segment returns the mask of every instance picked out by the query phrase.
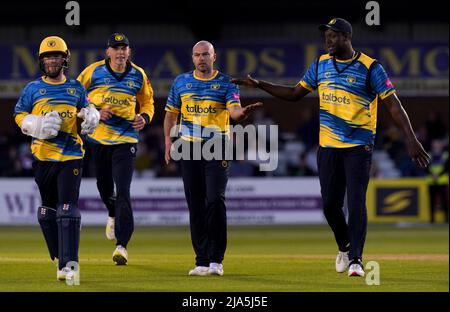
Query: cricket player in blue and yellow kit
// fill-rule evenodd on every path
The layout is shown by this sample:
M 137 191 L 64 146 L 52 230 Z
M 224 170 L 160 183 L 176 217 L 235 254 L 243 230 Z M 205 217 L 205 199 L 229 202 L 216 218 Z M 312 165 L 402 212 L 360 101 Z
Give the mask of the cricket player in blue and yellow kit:
M 404 132 L 408 151 L 412 159 L 421 167 L 426 167 L 429 162 L 429 157 L 416 137 L 410 124 L 409 119 L 398 98 L 393 85 L 381 64 L 371 57 L 353 49 L 351 41 L 352 37 L 352 28 L 350 23 L 341 18 L 334 18 L 327 24 L 320 25 L 319 29 L 324 32 L 326 46 L 329 53 L 322 55 L 310 65 L 302 80 L 294 87 L 282 86 L 255 79 L 249 76 L 244 79 L 232 79 L 235 83 L 264 90 L 274 96 L 290 101 L 298 101 L 313 90 L 318 90 L 320 105 L 320 125 L 318 158 L 319 177 L 325 216 L 334 233 L 339 250 L 336 260 L 336 271 L 341 273 L 348 270 L 348 276 L 364 276 L 362 257 L 367 227 L 366 193 L 368 184 L 372 153 L 376 131 L 377 107 L 380 100 L 386 105 L 394 121 Z M 348 224 L 343 211 L 344 193 L 347 193 L 348 209 Z
M 172 145 L 171 132 L 176 126 L 179 117 L 178 139 L 185 143 L 182 148 L 188 145 L 191 152 L 197 148 L 193 145 L 202 146 L 213 139 L 226 146 L 226 141 L 229 137 L 229 117 L 237 121 L 243 120 L 254 110 L 263 104 L 257 103 L 241 108 L 239 88 L 230 82 L 230 78 L 214 68 L 216 57 L 213 45 L 206 41 L 201 41 L 194 45 L 192 52 L 192 59 L 195 66 L 195 70 L 179 75 L 173 83 L 167 100 L 164 124 L 165 143 L 166 147 L 165 159 L 168 164 L 172 156 L 171 149 Z M 228 178 L 229 162 L 221 155 L 217 158 L 209 159 L 203 155 L 199 155 L 197 160 L 192 153 L 181 159 L 182 174 L 187 204 L 189 209 L 191 237 L 192 243 L 196 256 L 196 267 L 190 271 L 188 275 L 223 275 L 223 262 L 227 241 L 225 193 Z
M 31 150 L 34 157 L 33 167 L 36 181 L 40 192 L 42 203 L 38 210 L 37 216 L 49 250 L 51 259 L 58 258 L 57 280 L 74 280 L 79 275 L 78 254 L 81 216 L 77 205 L 82 172 L 82 159 L 84 155 L 83 142 L 78 134 L 77 123 L 77 116 L 83 118 L 81 134 L 91 133 L 98 124 L 100 115 L 97 110 L 89 105 L 85 89 L 81 83 L 64 75 L 64 71 L 69 65 L 70 53 L 64 40 L 55 36 L 51 36 L 44 39 L 40 45 L 39 52 L 40 67 L 45 75 L 26 85 L 15 107 L 15 120 L 23 133 L 32 137 Z
M 109 240 L 116 240 L 116 248 L 113 253 L 113 261 L 120 265 L 124 265 L 128 260 L 128 253 L 126 248 L 134 230 L 134 223 L 130 195 L 130 187 L 134 169 L 134 162 L 139 133 L 152 119 L 154 111 L 153 91 L 149 80 L 143 69 L 129 61 L 131 51 L 128 38 L 123 34 L 115 33 L 110 36 L 107 44 L 106 59 L 89 65 L 79 76 L 78 80 L 86 87 L 89 99 L 100 112 L 101 120 L 96 130 L 86 138 L 93 153 L 98 190 L 103 201 L 108 210 L 108 218 L 106 230 L 106 235 Z M 138 105 L 138 113 L 135 112 Z

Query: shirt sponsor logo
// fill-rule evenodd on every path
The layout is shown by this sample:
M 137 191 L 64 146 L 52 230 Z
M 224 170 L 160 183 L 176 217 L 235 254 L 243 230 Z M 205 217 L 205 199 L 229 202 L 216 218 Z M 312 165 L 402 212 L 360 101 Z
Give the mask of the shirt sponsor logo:
M 73 112 L 68 110 L 63 112 L 58 112 L 59 116 L 63 119 L 68 118 L 73 118 L 74 116 Z M 43 116 L 49 112 L 46 111 L 41 111 L 41 115 Z
M 211 106 L 207 107 L 201 107 L 198 105 L 194 105 L 192 106 L 186 105 L 186 108 L 187 112 L 192 113 L 206 114 L 209 113 L 215 113 L 217 112 L 216 108 L 215 108 Z
M 388 88 L 392 88 L 393 86 L 392 81 L 391 83 L 390 79 L 387 79 L 385 82 L 385 84 Z
M 335 95 L 331 93 L 327 94 L 324 92 L 322 92 L 322 100 L 333 104 L 350 104 L 350 99 L 345 96 L 341 97 Z
M 102 97 L 102 101 L 104 104 L 121 105 L 129 105 L 129 100 L 127 99 L 120 100 L 112 96 L 107 97 L 103 96 Z

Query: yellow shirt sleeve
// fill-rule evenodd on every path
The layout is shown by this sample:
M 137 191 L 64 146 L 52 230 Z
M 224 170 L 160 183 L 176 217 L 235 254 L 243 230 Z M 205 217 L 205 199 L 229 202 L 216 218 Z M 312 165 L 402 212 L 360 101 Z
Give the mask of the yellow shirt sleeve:
M 142 69 L 143 79 L 143 84 L 136 96 L 138 102 L 140 106 L 139 114 L 143 114 L 144 113 L 148 115 L 149 119 L 149 123 L 152 119 L 154 114 L 154 108 L 153 89 L 149 80 L 147 76 L 143 70 Z
M 310 86 L 303 80 L 301 80 L 297 85 L 297 86 L 299 85 L 308 90 L 311 92 L 312 92 L 315 90 Z
M 91 82 L 92 72 L 90 69 L 91 66 L 89 66 L 81 73 L 80 74 L 77 78 L 77 80 L 81 82 L 86 89 L 90 86 Z
M 30 113 L 24 112 L 22 112 L 18 114 L 15 117 L 15 121 L 18 126 L 21 127 L 22 122 L 25 116 L 26 116 Z

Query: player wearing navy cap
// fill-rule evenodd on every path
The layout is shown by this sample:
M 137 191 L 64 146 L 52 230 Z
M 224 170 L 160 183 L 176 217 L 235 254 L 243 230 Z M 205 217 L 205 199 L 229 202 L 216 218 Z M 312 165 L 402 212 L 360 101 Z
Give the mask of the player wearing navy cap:
M 130 43 L 127 37 L 121 33 L 114 33 L 109 37 L 107 42 L 106 59 L 94 63 L 89 66 L 79 75 L 78 80 L 86 87 L 88 95 L 91 101 L 100 112 L 101 119 L 98 128 L 86 138 L 92 148 L 97 185 L 101 197 L 108 211 L 108 217 L 106 229 L 106 237 L 110 240 L 116 240 L 116 248 L 113 253 L 113 261 L 120 266 L 128 262 L 128 253 L 126 248 L 134 230 L 134 222 L 130 196 L 130 189 L 134 168 L 134 164 L 139 133 L 153 118 L 154 110 L 153 90 L 145 71 L 129 60 L 131 52 Z
M 320 56 L 310 65 L 302 79 L 297 85 L 291 87 L 278 85 L 248 77 L 244 79 L 233 79 L 233 83 L 262 89 L 274 96 L 290 101 L 298 101 L 314 90 L 318 90 L 320 105 L 320 145 L 317 156 L 322 198 L 325 216 L 334 233 L 339 251 L 336 260 L 336 269 L 339 273 L 348 270 L 348 276 L 364 276 L 362 257 L 367 228 L 366 194 L 377 122 L 377 107 L 379 99 L 385 104 L 398 127 L 403 131 L 409 154 L 419 167 L 426 167 L 429 162 L 429 157 L 416 137 L 410 123 L 409 119 L 398 98 L 395 89 L 383 67 L 379 62 L 365 54 L 354 49 L 351 42 L 353 34 L 351 23 L 341 18 L 334 18 L 327 23 L 319 26 L 325 37 L 325 43 L 328 53 Z M 348 223 L 343 212 L 344 197 L 347 193 L 348 213 Z

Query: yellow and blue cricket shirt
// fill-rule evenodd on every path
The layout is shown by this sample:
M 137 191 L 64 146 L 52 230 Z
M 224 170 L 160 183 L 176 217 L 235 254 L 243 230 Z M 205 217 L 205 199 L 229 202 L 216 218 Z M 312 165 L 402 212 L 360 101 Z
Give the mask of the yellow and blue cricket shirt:
M 99 110 L 108 106 L 112 111 L 113 115 L 110 119 L 100 122 L 93 134 L 87 135 L 88 142 L 96 144 L 111 145 L 127 143 L 137 143 L 139 134 L 132 126 L 136 113 L 136 106 L 139 105 L 139 113 L 145 118 L 147 125 L 154 116 L 154 107 L 153 90 L 149 80 L 143 69 L 131 62 L 127 62 L 126 70 L 122 73 L 117 73 L 111 67 L 108 60 L 103 60 L 94 63 L 87 67 L 77 78 L 86 88 L 90 102 Z
M 230 115 L 227 108 L 234 107 L 241 107 L 240 98 L 239 87 L 231 82 L 231 78 L 216 70 L 211 78 L 203 79 L 197 76 L 195 70 L 190 72 L 182 74 L 176 77 L 169 92 L 165 110 L 173 113 L 180 114 L 180 137 L 188 141 L 202 141 L 207 140 L 216 135 L 220 135 L 229 136 L 229 123 Z
M 383 66 L 372 58 L 358 51 L 353 58 L 348 60 L 338 60 L 328 54 L 321 55 L 315 62 L 311 64 L 299 84 L 310 91 L 317 89 L 320 102 L 320 127 L 319 142 L 320 146 L 341 148 L 368 144 L 372 146 L 376 134 L 377 108 L 378 98 L 383 99 L 396 92 Z
M 59 162 L 83 158 L 84 154 L 83 143 L 77 131 L 77 113 L 81 108 L 88 107 L 89 103 L 87 98 L 86 91 L 82 84 L 78 81 L 74 79 L 65 78 L 65 81 L 60 83 L 52 83 L 42 77 L 29 83 L 24 89 L 15 107 L 14 115 L 16 123 L 21 127 L 22 121 L 28 114 L 42 116 L 51 111 L 57 111 L 62 120 L 61 128 L 55 138 L 44 140 L 42 139 L 32 138 L 31 145 L 31 152 L 36 159 L 43 161 L 52 161 Z

